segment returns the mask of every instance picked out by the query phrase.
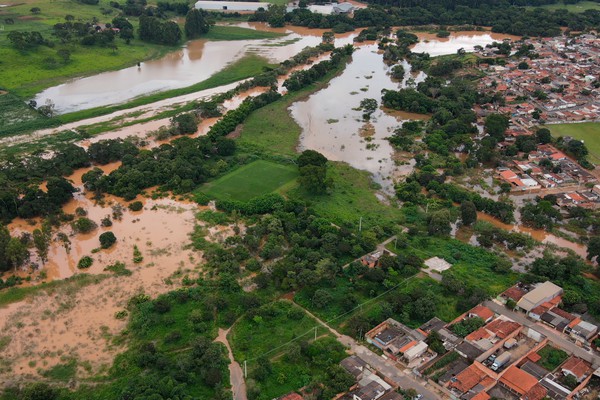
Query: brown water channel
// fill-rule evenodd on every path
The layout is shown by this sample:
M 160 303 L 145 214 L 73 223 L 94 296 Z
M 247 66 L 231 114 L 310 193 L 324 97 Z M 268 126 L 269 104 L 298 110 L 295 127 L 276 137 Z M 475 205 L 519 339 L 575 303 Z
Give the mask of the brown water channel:
M 278 30 L 269 29 L 262 24 L 245 24 L 236 25 L 251 29 L 270 30 L 287 34 L 281 38 L 257 40 L 219 41 L 195 40 L 188 42 L 182 49 L 168 54 L 162 58 L 141 63 L 141 65 L 73 80 L 64 84 L 46 89 L 34 97 L 38 104 L 44 104 L 47 98 L 52 100 L 59 114 L 124 102 L 147 94 L 185 87 L 204 81 L 230 64 L 248 54 L 259 54 L 273 62 L 281 62 L 293 56 L 308 46 L 315 46 L 321 42 L 322 30 L 302 30 L 297 33 L 292 29 L 282 28 Z M 352 43 L 355 33 L 339 35 L 336 46 Z
M 552 234 L 540 229 L 529 228 L 521 225 L 506 224 L 495 218 L 481 212 L 478 212 L 478 220 L 488 222 L 495 226 L 508 231 L 518 232 L 528 234 L 535 240 L 545 244 L 553 244 L 559 247 L 572 250 L 581 257 L 585 259 L 587 252 L 586 246 L 581 244 L 572 242 Z

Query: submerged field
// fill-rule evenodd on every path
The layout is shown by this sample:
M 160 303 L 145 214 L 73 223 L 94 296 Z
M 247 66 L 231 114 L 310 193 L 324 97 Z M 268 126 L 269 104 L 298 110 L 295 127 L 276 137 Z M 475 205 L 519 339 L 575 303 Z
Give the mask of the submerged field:
M 200 191 L 211 197 L 223 200 L 233 200 L 246 201 L 259 196 L 273 192 L 294 181 L 298 175 L 297 168 L 291 165 L 284 165 L 262 160 L 259 160 L 239 168 L 217 180 L 207 184 L 200 188 Z
M 570 136 L 576 139 L 584 141 L 584 142 L 590 153 L 590 158 L 593 163 L 600 164 L 600 123 L 589 122 L 587 123 L 555 124 L 546 126 L 552 133 L 554 137 L 563 136 Z

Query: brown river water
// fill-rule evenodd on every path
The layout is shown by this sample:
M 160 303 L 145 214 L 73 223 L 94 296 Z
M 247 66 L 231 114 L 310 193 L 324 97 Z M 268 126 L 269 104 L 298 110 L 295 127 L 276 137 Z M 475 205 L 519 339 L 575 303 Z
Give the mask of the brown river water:
M 274 62 L 280 62 L 290 58 L 308 46 L 314 46 L 320 43 L 323 30 L 309 30 L 305 28 L 268 28 L 260 23 L 242 23 L 235 26 L 285 33 L 283 37 L 271 39 L 223 41 L 209 41 L 201 39 L 187 42 L 182 49 L 168 54 L 159 59 L 142 62 L 140 67 L 135 66 L 78 79 L 47 89 L 35 96 L 35 100 L 41 105 L 49 98 L 55 103 L 55 108 L 59 114 L 124 102 L 145 95 L 172 89 L 186 87 L 205 80 L 230 64 L 248 54 L 258 54 Z M 352 32 L 338 35 L 336 46 L 352 43 L 356 33 Z

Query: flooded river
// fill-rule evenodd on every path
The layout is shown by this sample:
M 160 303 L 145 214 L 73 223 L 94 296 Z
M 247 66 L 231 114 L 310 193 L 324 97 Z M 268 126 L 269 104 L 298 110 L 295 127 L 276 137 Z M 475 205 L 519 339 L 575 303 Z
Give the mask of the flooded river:
M 313 30 L 309 33 L 307 29 L 294 30 L 285 28 L 275 29 L 266 28 L 263 24 L 256 24 L 243 23 L 236 26 L 252 29 L 268 30 L 287 34 L 280 38 L 256 40 L 219 41 L 195 40 L 188 42 L 181 50 L 170 53 L 160 59 L 144 62 L 140 65 L 73 80 L 64 84 L 46 89 L 34 97 L 38 104 L 43 105 L 48 98 L 54 102 L 57 113 L 61 114 L 91 108 L 121 103 L 145 95 L 166 90 L 186 87 L 205 80 L 247 54 L 258 54 L 274 62 L 280 62 L 290 58 L 308 46 L 315 46 L 320 43 L 323 30 Z M 356 33 L 351 32 L 339 36 L 335 41 L 338 46 L 353 42 Z
M 373 98 L 380 102 L 382 89 L 400 89 L 412 75 L 408 72 L 403 83 L 394 82 L 389 75 L 390 67 L 386 65 L 376 45 L 363 45 L 354 52 L 352 60 L 341 75 L 333 79 L 328 87 L 310 96 L 307 100 L 295 103 L 290 108 L 290 112 L 303 130 L 300 141 L 300 149 L 312 149 L 321 152 L 331 160 L 346 162 L 356 168 L 366 170 L 372 173 L 375 181 L 381 185 L 386 192 L 392 193 L 394 180 L 413 171 L 410 164 L 398 166 L 394 160 L 397 156 L 386 138 L 406 120 L 427 118 L 426 116 L 397 112 L 392 113 L 379 109 L 373 114 L 370 123 L 365 123 L 362 119 L 362 111 L 357 109 L 362 99 Z M 470 52 L 475 45 L 485 45 L 496 40 L 501 40 L 504 35 L 497 35 L 486 32 L 459 32 L 444 40 L 431 40 L 417 44 L 413 51 L 427 52 L 433 55 L 453 54 L 461 47 Z M 422 72 L 412 77 L 417 83 L 426 77 Z M 404 62 L 405 71 L 410 71 L 410 65 Z M 428 38 L 427 34 L 420 34 L 424 40 Z
M 381 89 L 398 89 L 401 84 L 392 81 L 389 73 L 390 67 L 385 64 L 375 44 L 358 47 L 353 56 L 352 60 L 341 75 L 331 80 L 329 86 L 309 97 L 306 101 L 296 102 L 290 108 L 291 114 L 302 128 L 303 132 L 300 139 L 300 149 L 314 149 L 324 154 L 327 158 L 338 161 L 344 161 L 356 168 L 371 171 L 376 181 L 391 192 L 393 179 L 399 171 L 392 159 L 394 151 L 386 139 L 401 122 L 414 117 L 408 114 L 395 112 L 392 116 L 380 109 L 376 110 L 368 123 L 362 120 L 362 112 L 358 108 L 362 99 L 371 98 L 381 101 Z

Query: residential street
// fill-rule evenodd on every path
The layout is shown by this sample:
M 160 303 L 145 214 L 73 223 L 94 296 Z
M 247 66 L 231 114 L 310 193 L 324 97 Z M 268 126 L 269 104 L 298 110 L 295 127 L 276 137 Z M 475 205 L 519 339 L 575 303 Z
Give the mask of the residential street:
M 432 400 L 448 398 L 437 391 L 437 390 L 426 383 L 420 380 L 408 370 L 399 370 L 392 361 L 385 359 L 378 355 L 349 336 L 343 335 L 338 332 L 309 311 L 305 309 L 307 313 L 334 334 L 341 343 L 350 348 L 352 352 L 356 354 L 387 378 L 394 382 L 403 389 L 413 388 L 419 393 L 423 395 L 423 399 Z
M 526 318 L 524 314 L 511 311 L 504 306 L 489 300 L 483 304 L 496 313 L 504 315 L 525 326 L 530 327 L 543 334 L 551 341 L 555 343 L 569 352 L 579 357 L 592 363 L 595 368 L 600 366 L 600 357 L 596 356 L 591 352 L 589 352 L 572 342 L 558 332 L 540 323 L 534 322 Z

